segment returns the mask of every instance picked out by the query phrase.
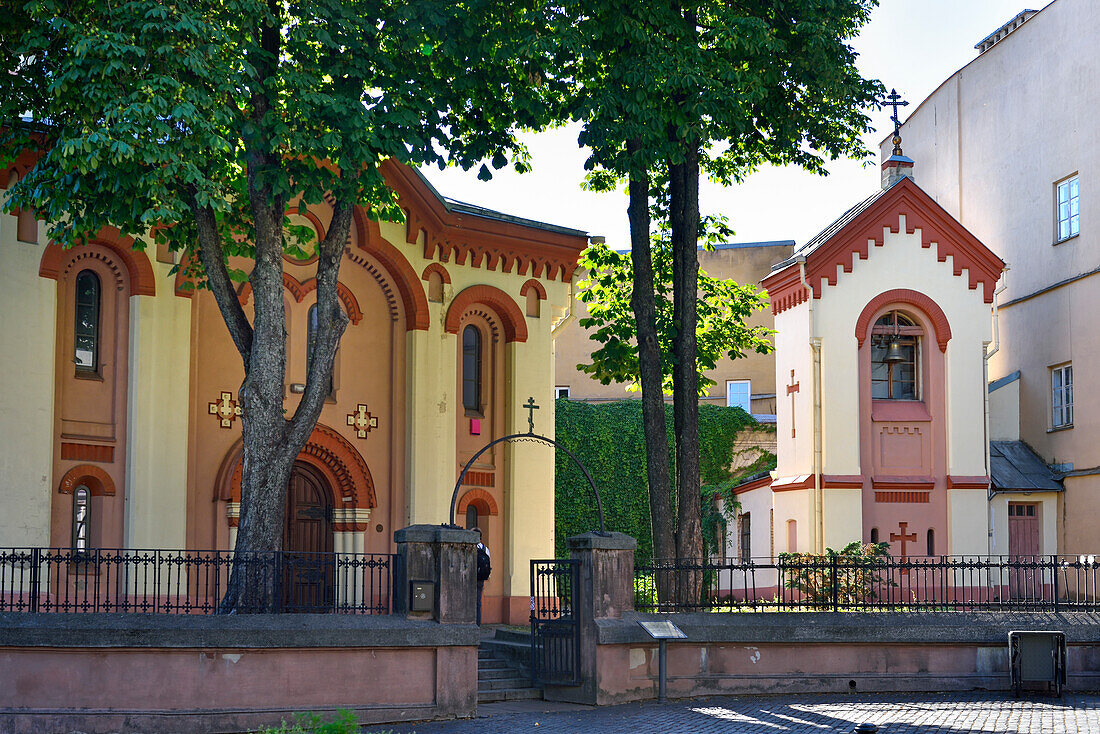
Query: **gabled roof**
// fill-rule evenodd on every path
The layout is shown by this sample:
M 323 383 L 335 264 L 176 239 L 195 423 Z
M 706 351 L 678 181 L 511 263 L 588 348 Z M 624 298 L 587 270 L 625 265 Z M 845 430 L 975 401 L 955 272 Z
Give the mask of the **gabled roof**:
M 990 445 L 990 468 L 992 484 L 995 491 L 1063 491 L 1064 487 L 1057 479 L 1054 473 L 1031 448 L 1021 441 L 992 441 Z
M 846 272 L 851 272 L 855 256 L 866 260 L 870 255 L 870 246 L 881 247 L 884 243 L 884 230 L 899 232 L 901 215 L 905 217 L 906 232 L 910 234 L 921 229 L 921 244 L 926 249 L 935 244 L 938 261 L 944 262 L 951 256 L 954 275 L 959 276 L 967 269 L 969 288 L 975 289 L 981 284 L 985 303 L 991 303 L 995 286 L 1004 267 L 1004 263 L 908 177 L 903 177 L 887 189 L 879 190 L 850 209 L 828 227 L 796 251 L 792 257 L 777 264 L 763 283 L 769 294 L 775 315 L 808 299 L 808 293 L 801 283 L 798 263 L 805 260 L 806 281 L 815 298 L 820 298 L 825 284 L 836 285 L 838 265 Z

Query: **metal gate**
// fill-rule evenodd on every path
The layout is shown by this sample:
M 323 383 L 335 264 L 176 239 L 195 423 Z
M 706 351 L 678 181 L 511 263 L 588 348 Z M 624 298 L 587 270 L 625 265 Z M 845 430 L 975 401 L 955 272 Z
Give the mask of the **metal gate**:
M 580 682 L 580 631 L 576 608 L 580 560 L 531 560 L 531 670 L 534 684 L 577 686 Z

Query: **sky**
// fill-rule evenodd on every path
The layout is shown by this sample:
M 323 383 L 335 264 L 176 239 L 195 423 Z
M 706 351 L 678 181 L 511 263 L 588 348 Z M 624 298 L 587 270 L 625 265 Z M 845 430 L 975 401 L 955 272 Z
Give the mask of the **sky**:
M 853 46 L 859 54 L 857 64 L 864 77 L 880 79 L 888 90 L 894 88 L 911 104 L 898 112 L 901 120 L 942 83 L 978 55 L 974 45 L 1026 8 L 1040 9 L 1047 0 L 1025 5 L 1025 0 L 882 0 Z M 518 216 L 588 231 L 590 235 L 603 235 L 614 248 L 629 248 L 625 192 L 598 194 L 582 190 L 586 153 L 577 146 L 578 125 L 523 136 L 532 156 L 533 170 L 520 176 L 509 169 L 498 171 L 490 182 L 477 181 L 475 170 L 425 168 L 421 170 L 443 195 Z M 829 176 L 816 176 L 794 167 L 767 167 L 755 173 L 739 186 L 724 188 L 702 181 L 700 199 L 702 213 L 728 215 L 738 242 L 794 240 L 801 245 L 879 186 L 878 143 L 892 131 L 889 108 L 870 113 L 875 132 L 864 139 L 875 155 L 871 167 L 850 159 L 829 163 Z

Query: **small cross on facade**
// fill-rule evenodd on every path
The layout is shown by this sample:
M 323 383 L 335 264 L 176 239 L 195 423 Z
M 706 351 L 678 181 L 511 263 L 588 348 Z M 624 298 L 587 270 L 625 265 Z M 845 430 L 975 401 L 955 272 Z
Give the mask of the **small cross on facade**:
M 894 124 L 894 137 L 900 137 L 900 121 L 898 117 L 898 107 L 903 107 L 909 105 L 908 101 L 903 101 L 900 95 L 897 94 L 896 89 L 892 89 L 890 94 L 886 96 L 884 106 L 890 106 L 894 110 L 891 119 Z
M 221 428 L 230 428 L 234 420 L 238 417 L 242 415 L 242 410 L 237 401 L 233 399 L 233 394 L 230 392 L 221 392 L 219 401 L 208 403 L 208 410 L 210 415 L 215 415 L 219 421 Z
M 786 388 L 787 393 L 791 398 L 791 435 L 793 439 L 796 435 L 795 420 L 795 399 L 794 394 L 800 392 L 800 383 L 794 381 L 795 372 L 792 368 L 791 373 L 791 383 Z
M 533 396 L 530 396 L 528 400 L 523 406 L 528 409 L 529 413 L 528 419 L 529 427 L 528 434 L 534 434 L 533 411 L 538 409 L 541 407 L 534 403 Z
M 899 527 L 900 533 L 895 533 L 891 532 L 889 537 L 891 542 L 901 541 L 901 559 L 903 562 L 907 561 L 907 551 L 906 544 L 910 542 L 916 542 L 917 538 L 916 533 L 911 533 L 907 534 L 907 522 L 899 522 Z M 901 575 L 908 575 L 908 568 L 901 568 Z
M 355 429 L 357 438 L 363 439 L 367 438 L 367 434 L 373 429 L 378 427 L 378 419 L 369 413 L 366 405 L 358 403 L 356 412 L 347 415 L 347 425 L 351 426 Z

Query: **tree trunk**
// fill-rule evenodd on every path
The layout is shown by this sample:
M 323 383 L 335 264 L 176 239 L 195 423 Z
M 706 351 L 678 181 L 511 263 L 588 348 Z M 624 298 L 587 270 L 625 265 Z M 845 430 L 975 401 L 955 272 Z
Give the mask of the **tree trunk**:
M 676 447 L 677 527 L 676 532 L 677 558 L 701 560 L 703 556 L 701 524 L 701 497 L 698 422 L 697 323 L 699 200 L 699 152 L 695 140 L 681 141 L 685 154 L 684 161 L 669 165 L 670 191 L 670 220 L 673 266 L 673 318 L 676 328 L 673 340 L 673 404 Z M 678 574 L 678 598 L 681 603 L 698 603 L 702 589 L 702 571 Z
M 630 224 L 632 273 L 633 281 L 631 304 L 637 326 L 643 426 L 646 450 L 653 551 L 654 560 L 672 560 L 675 556 L 672 522 L 671 483 L 666 417 L 663 393 L 663 375 L 661 354 L 657 336 L 654 279 L 650 237 L 649 182 L 648 170 L 641 169 L 630 176 L 628 216 Z M 671 598 L 668 574 L 657 573 L 657 599 L 664 603 Z M 639 151 L 640 143 L 633 139 L 626 144 L 631 156 Z

